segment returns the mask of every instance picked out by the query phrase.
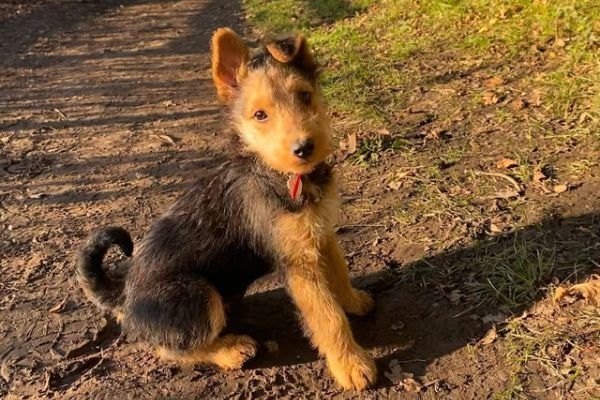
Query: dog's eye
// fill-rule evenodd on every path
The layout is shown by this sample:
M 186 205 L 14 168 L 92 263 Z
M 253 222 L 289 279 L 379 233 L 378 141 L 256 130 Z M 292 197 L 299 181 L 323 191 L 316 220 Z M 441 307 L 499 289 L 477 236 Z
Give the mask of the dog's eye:
M 263 121 L 267 119 L 267 115 L 264 111 L 260 110 L 254 113 L 254 118 L 259 121 Z
M 313 95 L 309 92 L 307 91 L 303 91 L 299 93 L 299 96 L 301 100 L 304 104 L 310 104 L 312 96 Z

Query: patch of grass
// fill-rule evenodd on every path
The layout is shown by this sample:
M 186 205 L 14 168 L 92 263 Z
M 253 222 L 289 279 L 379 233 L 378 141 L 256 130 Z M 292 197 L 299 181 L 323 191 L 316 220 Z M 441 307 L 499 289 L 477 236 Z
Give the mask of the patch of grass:
M 417 60 L 436 63 L 436 59 L 467 65 L 475 62 L 516 65 L 520 62 L 546 64 L 535 75 L 517 77 L 524 85 L 540 87 L 543 94 L 546 118 L 577 121 L 586 113 L 579 129 L 587 134 L 596 134 L 600 125 L 600 58 L 597 51 L 600 40 L 600 3 L 594 0 L 570 0 L 546 1 L 506 0 L 498 3 L 481 0 L 328 0 L 324 1 L 260 0 L 245 0 L 244 4 L 249 23 L 260 32 L 287 31 L 299 29 L 307 31 L 322 63 L 326 66 L 323 76 L 324 91 L 333 108 L 341 114 L 357 116 L 376 125 L 385 125 L 394 109 L 405 106 L 407 89 L 419 84 L 422 66 Z
M 513 246 L 500 253 L 489 254 L 484 247 L 476 259 L 478 272 L 471 286 L 476 297 L 487 303 L 495 303 L 514 310 L 531 303 L 540 297 L 540 291 L 549 281 L 555 272 L 555 254 L 552 250 L 535 243 L 526 241 L 522 237 L 514 236 Z
M 384 136 L 380 135 L 380 136 L 365 138 L 360 141 L 357 151 L 354 156 L 354 158 L 360 165 L 368 165 L 377 162 L 380 156 L 386 152 L 406 149 L 410 147 L 410 142 L 403 138 L 399 137 L 393 137 L 388 135 Z
M 507 358 L 512 363 L 514 387 L 523 388 L 524 371 L 536 369 L 541 370 L 555 381 L 554 385 L 544 389 L 549 395 L 559 393 L 561 397 L 566 395 L 573 382 L 579 377 L 585 374 L 583 365 L 579 365 L 578 358 L 588 352 L 598 351 L 597 341 L 600 336 L 600 314 L 596 308 L 576 308 L 556 314 L 550 310 L 555 307 L 548 299 L 528 320 L 517 318 L 509 321 L 507 325 L 502 329 L 502 333 L 505 337 L 508 351 Z M 578 390 L 590 393 L 597 392 L 599 385 L 592 380 Z M 517 395 L 525 395 L 522 391 Z

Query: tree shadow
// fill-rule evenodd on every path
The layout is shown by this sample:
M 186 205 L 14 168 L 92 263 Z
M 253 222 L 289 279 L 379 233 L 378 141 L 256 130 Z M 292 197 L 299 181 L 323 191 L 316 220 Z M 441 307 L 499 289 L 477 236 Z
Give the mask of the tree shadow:
M 399 268 L 393 265 L 383 266 L 381 272 L 355 277 L 355 285 L 371 292 L 377 302 L 374 312 L 364 318 L 350 317 L 353 329 L 359 343 L 375 352 L 380 373 L 378 387 L 390 386 L 389 382 L 383 375 L 392 359 L 400 360 L 404 371 L 420 376 L 424 376 L 427 367 L 441 357 L 448 355 L 468 345 L 477 343 L 492 325 L 482 317 L 492 315 L 504 318 L 521 314 L 545 296 L 545 289 L 552 279 L 583 281 L 591 272 L 594 266 L 589 260 L 600 259 L 600 213 L 591 213 L 572 217 L 548 219 L 504 235 L 495 236 L 462 249 L 446 251 Z M 248 367 L 253 368 L 304 363 L 315 361 L 317 354 L 302 335 L 295 308 L 282 287 L 271 290 L 247 295 L 230 318 L 233 331 L 249 333 L 261 342 L 274 341 L 279 344 L 277 353 L 262 352 Z M 545 252 L 552 266 L 518 296 L 512 295 L 523 282 L 518 282 L 523 262 L 539 262 L 540 252 Z M 493 278 L 499 292 L 489 286 L 490 269 L 500 255 L 506 268 L 514 268 Z M 462 296 L 456 301 L 449 293 L 458 289 Z M 506 296 L 516 300 L 508 303 Z M 522 243 L 529 247 L 523 252 Z

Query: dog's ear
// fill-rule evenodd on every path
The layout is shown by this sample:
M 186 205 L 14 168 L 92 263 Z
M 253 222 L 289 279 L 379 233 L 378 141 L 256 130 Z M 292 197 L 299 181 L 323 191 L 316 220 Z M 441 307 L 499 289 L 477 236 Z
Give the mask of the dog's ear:
M 245 73 L 249 54 L 249 50 L 235 32 L 228 28 L 219 28 L 213 35 L 211 43 L 212 73 L 214 83 L 216 87 L 219 99 L 228 104 L 236 95 L 239 82 Z
M 266 47 L 269 53 L 277 60 L 283 63 L 291 63 L 303 72 L 307 73 L 311 77 L 316 77 L 317 66 L 312 53 L 304 36 L 299 34 L 275 38 L 268 41 Z

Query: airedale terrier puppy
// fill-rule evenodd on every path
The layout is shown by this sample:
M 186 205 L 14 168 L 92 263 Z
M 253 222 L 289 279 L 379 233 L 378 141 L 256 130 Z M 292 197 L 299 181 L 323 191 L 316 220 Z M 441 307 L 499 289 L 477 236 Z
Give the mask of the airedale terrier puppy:
M 134 253 L 132 239 L 124 229 L 112 227 L 101 229 L 92 234 L 79 254 L 78 277 L 87 296 L 100 307 L 111 311 L 121 323 L 128 336 L 154 345 L 162 357 L 191 363 L 208 362 L 225 369 L 239 368 L 257 352 L 257 344 L 250 336 L 225 334 L 227 305 L 242 296 L 253 281 L 269 272 L 280 271 L 285 278 L 288 292 L 300 311 L 307 336 L 325 358 L 335 380 L 345 389 L 363 389 L 376 381 L 376 367 L 370 356 L 354 339 L 345 312 L 364 316 L 375 304 L 367 293 L 352 287 L 345 258 L 333 232 L 339 205 L 336 184 L 326 159 L 330 153 L 330 124 L 317 84 L 317 65 L 304 37 L 299 35 L 267 40 L 258 48 L 249 49 L 231 29 L 221 28 L 212 37 L 212 74 L 219 98 L 229 107 L 234 125 L 244 146 L 237 155 L 221 166 L 202 172 L 197 182 L 154 222 Z M 118 273 L 109 273 L 102 266 L 104 256 L 111 245 L 118 245 L 128 258 Z

